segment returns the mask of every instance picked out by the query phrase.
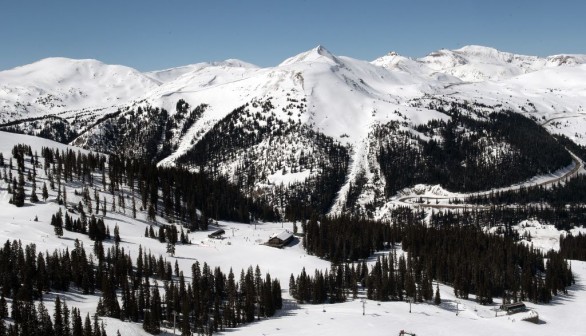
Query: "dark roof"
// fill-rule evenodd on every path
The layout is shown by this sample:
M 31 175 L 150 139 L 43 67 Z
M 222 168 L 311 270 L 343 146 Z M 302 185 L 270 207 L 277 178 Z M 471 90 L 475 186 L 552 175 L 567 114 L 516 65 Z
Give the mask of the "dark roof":
M 225 230 L 223 229 L 219 229 L 208 235 L 208 237 L 215 237 L 220 236 L 224 234 L 225 234 Z
M 501 305 L 501 309 L 506 310 L 515 310 L 522 309 L 526 308 L 526 305 L 522 302 L 516 302 L 512 303 L 506 304 Z

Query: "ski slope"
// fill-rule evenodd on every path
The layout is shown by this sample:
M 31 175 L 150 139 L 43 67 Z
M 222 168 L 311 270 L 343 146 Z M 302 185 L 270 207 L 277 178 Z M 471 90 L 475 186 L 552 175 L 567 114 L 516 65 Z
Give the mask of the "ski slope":
M 177 245 L 175 256 L 166 255 L 166 246 L 155 240 L 143 237 L 148 224 L 145 213 L 139 212 L 136 219 L 132 219 L 129 211 L 125 213 L 108 211 L 105 221 L 112 229 L 115 224 L 120 226 L 121 246 L 132 255 L 136 257 L 139 245 L 156 255 L 164 255 L 173 265 L 176 260 L 189 280 L 191 264 L 197 260 L 201 263 L 206 262 L 212 267 L 219 266 L 223 269 L 233 268 L 236 272 L 251 265 L 258 265 L 280 281 L 284 290 L 285 307 L 276 317 L 259 321 L 242 327 L 225 331 L 225 335 L 355 335 L 361 333 L 372 335 L 397 334 L 402 330 L 422 335 L 507 335 L 512 334 L 537 336 L 558 334 L 581 335 L 581 320 L 575 318 L 576 313 L 586 309 L 586 262 L 571 261 L 577 284 L 571 287 L 568 294 L 556 297 L 550 304 L 538 305 L 527 303 L 528 307 L 538 313 L 541 323 L 537 324 L 521 321 L 522 315 L 505 315 L 501 311 L 496 318 L 494 308 L 499 304 L 498 298 L 492 306 L 481 306 L 472 300 L 455 299 L 452 287 L 440 284 L 442 304 L 438 306 L 427 303 L 413 304 L 409 314 L 409 304 L 404 302 L 385 302 L 365 301 L 365 315 L 362 315 L 363 304 L 360 297 L 340 304 L 322 305 L 299 305 L 291 301 L 287 291 L 290 273 L 297 274 L 304 268 L 311 275 L 315 269 L 325 270 L 330 267 L 329 262 L 306 254 L 302 247 L 302 242 L 297 239 L 286 248 L 277 249 L 262 245 L 270 237 L 285 230 L 293 230 L 293 223 L 267 223 L 245 224 L 219 221 L 212 229 L 220 227 L 227 232 L 224 240 L 214 240 L 207 237 L 208 232 L 194 232 L 189 234 L 192 245 Z M 89 252 L 92 248 L 92 243 L 86 235 L 65 231 L 63 238 L 57 238 L 49 222 L 51 215 L 58 211 L 59 205 L 55 202 L 56 192 L 50 191 L 49 200 L 33 205 L 27 202 L 23 208 L 17 208 L 9 204 L 4 181 L 0 181 L 0 241 L 18 239 L 24 244 L 35 243 L 38 251 L 73 248 L 75 239 L 82 241 Z M 56 147 L 62 149 L 78 149 L 43 139 L 22 135 L 0 132 L 0 149 L 7 162 L 13 145 L 20 143 L 31 144 L 34 153 L 44 147 Z M 54 295 L 60 295 L 70 307 L 79 307 L 83 315 L 88 312 L 93 315 L 99 296 L 70 292 L 66 293 L 50 293 L 45 296 L 46 307 L 52 312 Z M 548 249 L 555 246 L 555 239 L 561 234 L 557 230 L 533 222 L 520 224 L 519 229 L 530 230 L 534 246 Z M 115 319 L 103 318 L 109 335 L 115 335 L 118 330 L 124 335 L 147 335 L 140 324 L 123 322 Z M 74 193 L 75 187 L 68 186 L 68 203 L 76 203 L 80 200 Z M 40 186 L 45 178 L 41 168 L 37 179 Z M 111 199 L 108 193 L 99 193 L 110 203 Z M 105 241 L 105 249 L 113 243 Z

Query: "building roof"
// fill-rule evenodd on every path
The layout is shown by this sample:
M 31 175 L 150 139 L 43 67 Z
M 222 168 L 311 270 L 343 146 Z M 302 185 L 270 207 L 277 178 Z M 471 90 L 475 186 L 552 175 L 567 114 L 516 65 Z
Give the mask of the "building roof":
M 225 230 L 224 229 L 220 229 L 215 231 L 212 233 L 208 235 L 210 236 L 216 236 L 225 234 Z
M 526 306 L 523 302 L 519 301 L 520 302 L 517 302 L 506 304 L 501 305 L 501 309 L 509 311 L 510 310 L 514 310 L 525 309 L 526 307 Z
M 276 235 L 271 238 L 272 239 L 276 238 L 282 241 L 286 241 L 286 240 L 291 238 L 293 234 L 286 231 L 284 231 Z

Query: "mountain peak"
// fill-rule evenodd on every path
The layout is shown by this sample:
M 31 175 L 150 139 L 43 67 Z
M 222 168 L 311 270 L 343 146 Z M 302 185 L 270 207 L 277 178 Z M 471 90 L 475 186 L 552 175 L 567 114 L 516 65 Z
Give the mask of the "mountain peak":
M 485 46 L 477 45 L 467 45 L 453 51 L 457 52 L 461 52 L 471 54 L 487 54 L 502 53 L 502 51 L 500 51 L 494 48 Z
M 319 45 L 314 48 L 287 59 L 278 66 L 285 66 L 298 63 L 303 63 L 324 62 L 322 61 L 330 62 L 339 63 L 339 60 L 328 50 L 322 45 Z
M 324 46 L 320 45 L 318 45 L 313 49 L 311 50 L 318 54 L 325 56 L 333 56 Z

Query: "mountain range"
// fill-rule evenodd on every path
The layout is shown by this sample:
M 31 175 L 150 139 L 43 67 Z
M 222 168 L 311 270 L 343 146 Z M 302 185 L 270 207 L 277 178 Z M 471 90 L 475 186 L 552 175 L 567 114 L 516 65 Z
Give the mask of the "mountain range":
M 586 55 L 556 55 L 543 58 L 513 54 L 482 46 L 468 46 L 455 50 L 439 50 L 417 60 L 391 52 L 371 62 L 334 55 L 322 45 L 287 59 L 275 67 L 262 68 L 239 60 L 193 64 L 181 67 L 144 73 L 129 67 L 105 64 L 98 61 L 52 58 L 0 72 L 0 129 L 39 136 L 93 150 L 153 161 L 163 166 L 180 166 L 224 177 L 255 197 L 265 199 L 291 217 L 302 217 L 317 209 L 323 213 L 355 212 L 381 218 L 385 208 L 402 189 L 418 184 L 439 184 L 454 191 L 470 192 L 498 187 L 563 168 L 568 164 L 569 157 L 552 157 L 559 149 L 548 143 L 540 144 L 541 158 L 532 157 L 532 147 L 513 135 L 518 132 L 544 139 L 538 129 L 544 128 L 551 134 L 561 134 L 585 146 Z M 475 184 L 478 172 L 499 171 L 504 178 Z M 494 113 L 521 115 L 524 119 L 494 117 Z

